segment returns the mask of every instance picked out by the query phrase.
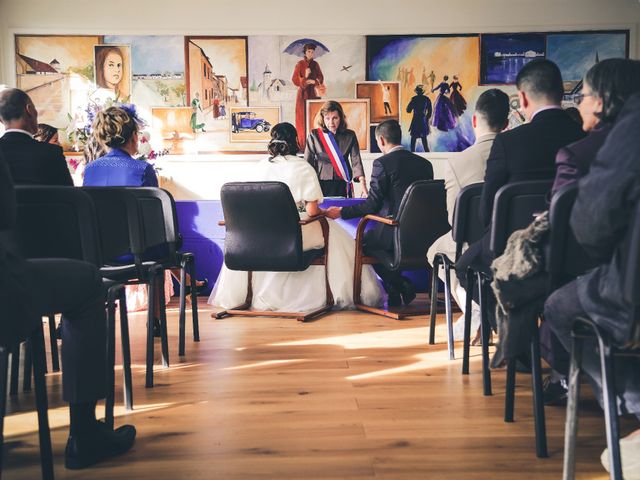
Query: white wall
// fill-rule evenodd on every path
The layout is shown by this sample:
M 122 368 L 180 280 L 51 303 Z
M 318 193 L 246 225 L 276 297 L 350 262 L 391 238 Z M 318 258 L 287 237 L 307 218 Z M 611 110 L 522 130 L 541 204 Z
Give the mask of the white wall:
M 329 0 L 315 3 L 290 0 L 267 1 L 261 0 L 188 0 L 183 2 L 156 0 L 111 0 L 98 2 L 82 0 L 0 0 L 0 83 L 15 85 L 14 44 L 13 35 L 17 33 L 76 34 L 200 34 L 215 35 L 238 34 L 311 34 L 473 33 L 630 28 L 630 58 L 638 58 L 640 47 L 638 28 L 640 21 L 640 0 L 460 0 L 446 3 L 429 0 Z M 171 177 L 180 198 L 216 198 L 220 184 L 227 180 L 242 178 L 243 170 L 254 157 L 222 158 L 200 156 L 196 158 L 163 159 L 160 163 L 165 174 Z M 446 154 L 433 154 L 428 156 L 433 162 L 436 176 L 440 174 Z M 366 155 L 364 168 L 369 169 L 373 156 Z

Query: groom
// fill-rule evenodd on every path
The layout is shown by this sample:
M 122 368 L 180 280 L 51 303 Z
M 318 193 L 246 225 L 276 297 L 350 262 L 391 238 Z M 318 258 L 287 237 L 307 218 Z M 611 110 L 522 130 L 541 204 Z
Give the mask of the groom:
M 369 214 L 375 214 L 383 217 L 396 215 L 401 201 L 407 188 L 417 180 L 433 180 L 433 169 L 431 163 L 424 158 L 408 151 L 401 145 L 402 133 L 399 123 L 394 120 L 388 120 L 379 124 L 375 130 L 375 136 L 378 146 L 384 154 L 374 161 L 373 166 L 368 197 L 363 203 L 345 207 L 330 207 L 326 215 L 334 219 L 341 217 L 347 219 L 363 216 Z M 415 287 L 408 278 L 401 276 L 401 271 L 391 271 L 379 264 L 375 264 L 374 269 L 383 281 L 384 287 L 388 295 L 388 306 L 398 306 L 403 302 L 408 305 L 415 297 Z M 390 226 L 376 223 L 375 227 L 365 233 L 363 244 L 365 255 L 376 256 L 376 252 L 393 252 L 393 232 Z

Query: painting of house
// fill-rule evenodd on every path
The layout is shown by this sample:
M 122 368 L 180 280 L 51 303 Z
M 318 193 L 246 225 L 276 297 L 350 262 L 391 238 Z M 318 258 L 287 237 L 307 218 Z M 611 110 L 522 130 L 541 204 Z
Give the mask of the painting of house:
M 101 43 L 102 38 L 97 36 L 35 35 L 15 35 L 16 86 L 28 93 L 40 113 L 39 118 L 41 122 L 50 124 L 61 129 L 86 124 L 86 108 L 89 97 L 95 89 L 93 81 L 93 65 L 94 45 Z M 60 135 L 64 147 L 71 148 L 64 135 Z M 70 124 L 69 117 L 73 119 Z

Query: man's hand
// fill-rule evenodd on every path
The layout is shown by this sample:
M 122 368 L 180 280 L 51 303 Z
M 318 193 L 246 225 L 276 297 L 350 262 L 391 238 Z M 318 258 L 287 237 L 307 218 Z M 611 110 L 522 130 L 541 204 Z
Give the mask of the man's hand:
M 333 206 L 335 207 L 331 207 L 326 210 L 326 216 L 332 219 L 337 219 L 341 217 L 341 207 L 337 207 Z
M 368 196 L 368 192 L 366 184 L 366 180 L 364 176 L 360 176 L 362 177 L 359 177 L 359 182 L 361 186 L 361 190 L 360 197 L 363 198 L 367 198 Z

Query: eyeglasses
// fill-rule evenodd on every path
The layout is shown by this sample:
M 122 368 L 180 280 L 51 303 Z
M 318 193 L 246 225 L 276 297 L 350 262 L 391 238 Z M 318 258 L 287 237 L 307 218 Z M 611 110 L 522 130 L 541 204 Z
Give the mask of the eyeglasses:
M 576 105 L 580 105 L 584 99 L 584 97 L 590 96 L 594 96 L 594 93 L 578 93 L 573 96 L 573 100 Z

